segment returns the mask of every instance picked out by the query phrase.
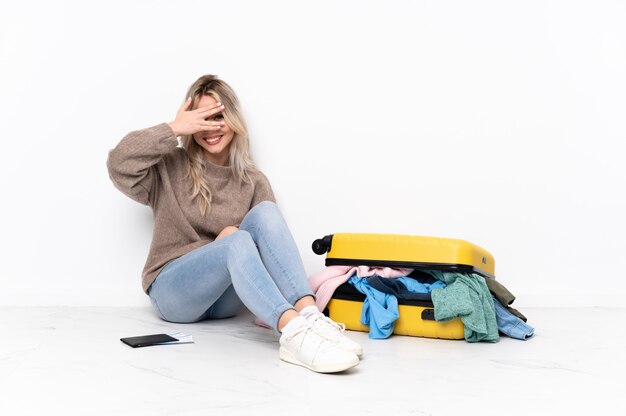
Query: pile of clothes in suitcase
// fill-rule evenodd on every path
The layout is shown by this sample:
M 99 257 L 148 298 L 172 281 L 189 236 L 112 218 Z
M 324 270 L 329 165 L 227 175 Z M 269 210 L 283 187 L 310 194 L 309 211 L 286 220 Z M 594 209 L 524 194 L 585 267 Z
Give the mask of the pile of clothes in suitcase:
M 435 321 L 444 322 L 459 317 L 463 323 L 465 340 L 469 342 L 497 342 L 500 333 L 515 339 L 526 340 L 534 334 L 534 328 L 529 325 L 525 316 L 510 306 L 515 299 L 514 295 L 496 280 L 471 272 L 428 269 L 417 270 L 404 268 L 357 266 L 328 266 L 322 271 L 311 276 L 310 284 L 316 295 L 316 302 L 319 309 L 324 310 L 333 297 L 336 290 L 342 285 L 350 284 L 365 296 L 361 312 L 360 322 L 369 327 L 369 338 L 381 339 L 389 337 L 394 332 L 394 323 L 398 318 L 398 304 L 403 301 L 418 300 L 432 301 Z

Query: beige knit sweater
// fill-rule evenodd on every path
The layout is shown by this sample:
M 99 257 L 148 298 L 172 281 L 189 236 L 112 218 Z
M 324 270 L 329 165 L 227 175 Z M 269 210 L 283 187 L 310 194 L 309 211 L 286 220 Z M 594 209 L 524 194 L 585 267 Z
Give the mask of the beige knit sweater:
M 199 247 L 209 243 L 227 226 L 238 226 L 248 211 L 258 203 L 266 200 L 275 201 L 269 181 L 261 171 L 249 172 L 253 183 L 244 183 L 241 187 L 229 167 L 221 166 L 206 162 L 205 173 L 212 191 L 211 209 L 205 215 L 201 215 L 198 198 L 191 199 L 191 178 L 187 176 L 189 162 L 185 149 L 178 147 L 177 139 L 168 124 L 164 123 L 153 127 L 129 133 L 109 154 L 107 164 L 110 178 L 118 189 L 131 198 L 152 208 L 154 221 L 152 242 L 142 276 L 142 287 L 146 293 L 162 267 L 171 261 Z

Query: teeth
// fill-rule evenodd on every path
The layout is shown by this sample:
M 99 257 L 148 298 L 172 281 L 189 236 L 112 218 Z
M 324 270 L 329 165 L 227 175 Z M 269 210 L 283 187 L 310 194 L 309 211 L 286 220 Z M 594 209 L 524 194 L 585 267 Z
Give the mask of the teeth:
M 222 138 L 222 136 L 218 136 L 220 137 L 212 138 L 206 138 L 207 142 L 211 143 L 215 143 L 216 142 Z

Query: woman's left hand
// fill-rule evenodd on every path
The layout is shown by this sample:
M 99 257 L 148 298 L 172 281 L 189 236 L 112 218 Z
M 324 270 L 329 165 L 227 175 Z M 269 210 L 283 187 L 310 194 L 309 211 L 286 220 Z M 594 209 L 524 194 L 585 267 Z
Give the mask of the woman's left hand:
M 217 240 L 216 241 L 229 235 L 237 231 L 238 231 L 238 227 L 232 226 L 227 226 L 218 234 L 215 240 Z

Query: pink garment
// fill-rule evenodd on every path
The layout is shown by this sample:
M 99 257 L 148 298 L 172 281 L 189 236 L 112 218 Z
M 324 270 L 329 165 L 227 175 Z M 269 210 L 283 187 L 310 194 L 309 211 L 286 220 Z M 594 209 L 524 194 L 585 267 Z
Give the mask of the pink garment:
M 376 275 L 387 278 L 408 276 L 415 269 L 405 268 L 377 267 L 361 266 L 328 266 L 323 270 L 310 276 L 309 279 L 310 286 L 316 295 L 316 304 L 319 310 L 323 311 L 330 300 L 335 290 L 342 284 L 346 282 L 356 273 L 357 277 L 366 277 Z M 259 326 L 272 329 L 269 325 L 256 316 L 254 323 Z
M 316 295 L 316 304 L 321 312 L 323 311 L 330 300 L 335 290 L 342 284 L 346 282 L 356 273 L 356 277 L 366 277 L 376 275 L 386 278 L 399 277 L 408 276 L 414 269 L 404 268 L 378 267 L 360 266 L 328 266 L 323 270 L 310 276 L 308 281 Z

